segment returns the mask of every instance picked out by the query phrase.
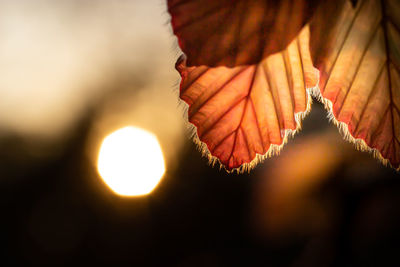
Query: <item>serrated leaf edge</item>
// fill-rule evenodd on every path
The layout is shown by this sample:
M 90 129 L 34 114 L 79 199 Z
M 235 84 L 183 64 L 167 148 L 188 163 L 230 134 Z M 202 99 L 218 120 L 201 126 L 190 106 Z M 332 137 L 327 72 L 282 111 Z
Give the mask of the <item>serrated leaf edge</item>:
M 338 129 L 344 140 L 352 144 L 357 150 L 370 153 L 373 157 L 381 162 L 384 166 L 388 167 L 388 166 L 395 170 L 396 172 L 400 172 L 400 167 L 396 169 L 390 162 L 388 159 L 384 158 L 378 149 L 370 147 L 362 138 L 355 138 L 351 133 L 348 128 L 349 126 L 345 123 L 338 120 L 335 116 L 333 112 L 333 103 L 328 99 L 322 96 L 319 86 L 317 86 L 310 89 L 311 96 L 315 97 L 317 100 L 323 104 L 328 113 L 327 117 L 331 123 L 333 123 Z

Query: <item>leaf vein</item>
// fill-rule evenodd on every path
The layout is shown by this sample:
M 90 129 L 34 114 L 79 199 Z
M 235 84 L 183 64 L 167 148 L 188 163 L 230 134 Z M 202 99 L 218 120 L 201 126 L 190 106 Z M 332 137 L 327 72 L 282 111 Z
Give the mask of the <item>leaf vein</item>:
M 303 78 L 304 92 L 305 99 L 304 106 L 307 106 L 307 98 L 309 97 L 306 91 L 306 79 L 304 70 L 303 61 L 302 53 L 301 52 L 299 39 L 296 39 L 297 47 L 300 59 L 301 69 Z
M 251 153 L 249 144 L 248 139 L 245 133 L 245 132 L 241 126 L 239 129 L 242 133 L 244 140 L 245 140 L 248 154 L 248 158 L 251 160 L 252 156 L 251 158 Z M 245 110 L 244 112 L 246 112 Z
M 385 111 L 378 125 L 371 134 L 371 140 L 372 144 L 374 139 L 375 141 L 375 137 L 376 137 L 378 133 L 377 131 L 382 125 L 385 120 L 385 117 L 388 112 L 390 108 L 390 104 L 388 104 L 388 105 L 385 109 Z
M 188 85 L 187 84 L 182 92 L 181 90 L 181 94 L 185 93 L 189 88 L 203 76 L 204 76 L 205 73 L 211 69 L 212 68 L 206 68 L 200 75 L 191 81 L 190 82 Z
M 348 90 L 347 90 L 344 98 L 341 104 L 340 106 L 339 104 L 339 109 L 337 114 L 337 118 L 339 118 L 340 115 L 343 107 L 344 106 L 350 91 L 351 91 L 354 82 L 357 76 L 362 64 L 366 54 L 375 37 L 377 33 L 379 28 L 379 23 L 375 28 L 371 36 L 368 41 L 366 46 L 358 63 L 356 69 L 349 86 L 348 85 Z M 334 104 L 336 105 L 337 100 L 337 96 Z
M 196 18 L 192 18 L 179 26 L 180 27 L 175 27 L 175 33 L 177 33 L 183 29 L 192 26 L 197 23 L 203 23 L 203 20 L 213 15 L 222 10 L 222 11 L 227 9 L 227 6 L 221 5 L 223 6 L 217 6 L 205 12 L 200 16 Z
M 369 93 L 367 100 L 364 105 L 362 110 L 361 113 L 359 120 L 357 122 L 354 132 L 354 134 L 356 134 L 359 126 L 360 121 L 362 121 L 363 117 L 369 102 L 370 101 L 373 94 L 377 87 L 377 83 L 378 83 L 380 78 L 382 75 L 383 71 L 385 68 L 385 64 L 382 64 L 382 65 L 375 81 L 374 82 L 373 86 L 370 92 Z
M 388 88 L 390 99 L 390 105 L 393 107 L 395 104 L 393 99 L 392 84 L 390 66 L 390 60 L 389 62 L 390 56 L 390 50 L 388 37 L 388 33 L 387 24 L 386 22 L 388 18 L 386 11 L 386 7 L 384 1 L 384 0 L 380 1 L 382 13 L 382 21 L 381 21 L 383 29 L 385 43 L 386 61 L 388 80 Z M 391 115 L 392 136 L 396 137 L 396 135 L 394 123 L 395 123 L 394 119 L 394 115 L 393 108 L 390 109 Z
M 256 122 L 257 130 L 258 130 L 258 134 L 260 138 L 262 145 L 263 153 L 265 149 L 265 145 L 263 139 L 261 130 L 258 119 L 255 109 L 255 107 L 252 99 L 250 98 L 251 105 L 253 112 Z
M 195 114 L 203 107 L 215 96 L 220 92 L 235 78 L 247 69 L 247 67 L 244 67 L 241 69 L 230 78 L 219 88 L 206 100 L 196 109 L 190 113 L 189 118 L 190 120 L 194 115 Z
M 349 35 L 354 25 L 355 21 L 363 6 L 366 1 L 362 1 L 359 8 L 357 10 L 348 28 L 344 38 L 341 44 L 334 60 L 332 65 L 330 69 L 327 73 L 328 79 L 326 82 L 324 88 L 328 83 L 332 72 L 336 64 L 340 54 Z
M 237 132 L 240 127 L 241 127 L 244 117 L 248 103 L 250 99 L 250 94 L 252 90 L 255 79 L 257 72 L 257 67 L 255 67 L 254 73 L 253 73 L 251 82 L 250 83 L 248 93 L 245 97 L 246 99 L 247 97 L 247 101 L 245 101 L 245 103 L 241 117 L 240 122 L 239 122 L 235 136 L 235 139 L 233 148 L 230 157 L 227 159 L 230 159 L 235 148 L 237 141 Z
M 286 60 L 287 54 L 287 50 L 285 50 L 281 52 L 283 63 L 284 61 L 285 72 L 289 89 L 290 101 L 291 101 L 293 112 L 295 109 L 295 104 L 294 91 L 293 82 L 291 77 L 288 76 L 291 75 L 291 66 L 287 64 Z M 294 116 L 293 117 L 292 119 L 294 120 Z M 289 70 L 290 68 L 290 72 Z M 294 115 L 294 111 L 293 114 Z
M 281 129 L 282 128 L 279 113 L 278 115 L 278 110 L 276 105 L 275 100 L 273 97 L 272 90 L 272 86 L 269 75 L 269 70 L 265 68 L 268 68 L 267 63 L 264 68 L 262 68 L 266 78 L 268 85 L 268 89 L 271 93 L 271 94 L 273 101 L 272 101 L 273 103 L 275 114 L 276 117 L 278 122 L 279 129 Z M 269 134 L 269 140 L 271 140 L 270 132 L 268 132 Z

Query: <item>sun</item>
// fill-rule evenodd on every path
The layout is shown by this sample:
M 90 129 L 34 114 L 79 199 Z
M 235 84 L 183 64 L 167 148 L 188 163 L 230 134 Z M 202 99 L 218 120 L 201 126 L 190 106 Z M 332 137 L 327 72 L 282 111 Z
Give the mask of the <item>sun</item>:
M 107 185 L 116 193 L 123 196 L 139 196 L 149 194 L 159 183 L 165 172 L 165 164 L 163 154 L 159 143 L 155 135 L 145 130 L 135 127 L 129 126 L 120 129 L 112 133 L 105 138 L 102 143 L 99 152 L 97 165 L 99 174 Z

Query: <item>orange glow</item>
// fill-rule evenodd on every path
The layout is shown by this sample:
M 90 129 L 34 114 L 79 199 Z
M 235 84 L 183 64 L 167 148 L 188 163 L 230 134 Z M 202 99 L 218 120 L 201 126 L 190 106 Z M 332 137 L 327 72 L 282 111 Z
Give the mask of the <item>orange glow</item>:
M 155 135 L 142 129 L 134 127 L 124 127 L 110 134 L 104 139 L 99 152 L 97 165 L 99 173 L 105 182 L 116 194 L 124 196 L 139 196 L 149 194 L 159 183 L 165 172 L 165 164 L 163 154 L 159 143 Z

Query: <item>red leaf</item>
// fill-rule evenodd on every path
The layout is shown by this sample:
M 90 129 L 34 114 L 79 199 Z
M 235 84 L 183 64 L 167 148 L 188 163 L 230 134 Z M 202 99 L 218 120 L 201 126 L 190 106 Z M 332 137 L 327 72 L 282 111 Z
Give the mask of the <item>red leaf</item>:
M 356 144 L 358 148 L 370 151 L 385 163 L 389 163 L 395 168 L 400 169 L 400 16 L 400 2 L 396 0 L 359 0 L 355 9 L 351 6 L 350 1 L 326 1 L 317 13 L 311 25 L 311 50 L 314 62 L 321 74 L 319 86 L 321 91 L 314 91 L 326 105 L 334 122 L 339 126 L 347 139 Z
M 177 36 L 181 48 L 188 57 L 186 65 L 191 66 L 198 66 L 202 65 L 213 66 L 227 66 L 231 67 L 241 65 L 256 64 L 269 55 L 283 50 L 297 35 L 301 29 L 309 20 L 321 0 L 283 0 L 279 1 L 273 0 L 168 0 L 168 10 L 171 15 L 171 20 L 174 32 Z
M 309 51 L 309 31 L 307 26 L 297 38 L 292 41 L 284 51 L 271 55 L 256 65 L 240 66 L 233 68 L 221 67 L 211 68 L 206 66 L 194 67 L 186 67 L 185 56 L 179 59 L 176 66 L 182 77 L 180 88 L 180 96 L 189 106 L 188 113 L 189 121 L 197 127 L 197 136 L 199 140 L 205 143 L 210 159 L 217 159 L 229 170 L 242 166 L 240 170 L 249 169 L 254 163 L 267 156 L 278 152 L 286 140 L 289 134 L 293 133 L 299 129 L 301 118 L 308 112 L 311 99 L 306 91 L 306 87 L 314 87 L 317 82 L 317 72 L 312 66 Z

